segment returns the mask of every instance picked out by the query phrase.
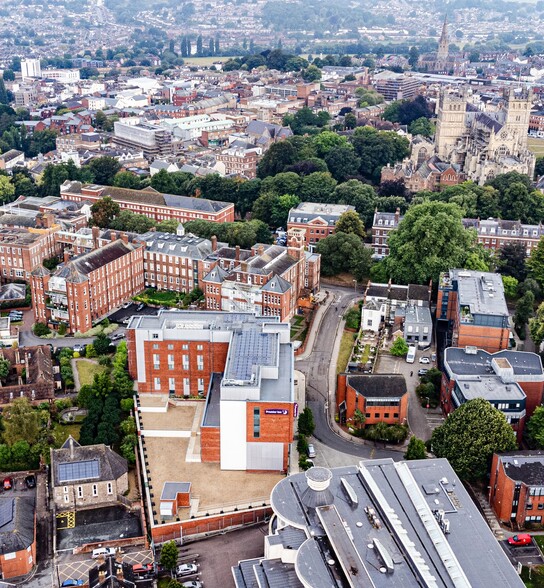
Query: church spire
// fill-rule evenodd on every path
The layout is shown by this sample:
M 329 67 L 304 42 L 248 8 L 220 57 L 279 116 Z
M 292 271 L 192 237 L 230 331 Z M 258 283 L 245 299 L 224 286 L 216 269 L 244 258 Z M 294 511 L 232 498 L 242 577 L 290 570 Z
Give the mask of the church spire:
M 439 62 L 443 62 L 447 61 L 449 49 L 449 45 L 448 26 L 447 13 L 445 16 L 439 43 L 437 55 L 437 59 Z

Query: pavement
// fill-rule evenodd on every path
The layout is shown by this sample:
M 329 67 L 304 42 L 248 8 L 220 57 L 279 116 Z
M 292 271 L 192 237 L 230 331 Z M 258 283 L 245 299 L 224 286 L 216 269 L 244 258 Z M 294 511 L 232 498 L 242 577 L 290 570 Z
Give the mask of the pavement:
M 397 449 L 385 448 L 347 434 L 341 430 L 334 421 L 334 396 L 336 388 L 336 359 L 344 323 L 343 316 L 347 309 L 362 295 L 350 288 L 334 287 L 330 286 L 324 291 L 328 294 L 324 304 L 319 306 L 313 323 L 305 353 L 296 358 L 296 369 L 304 373 L 306 377 L 306 393 L 307 405 L 312 409 L 315 425 L 314 437 L 321 449 L 324 445 L 328 448 L 323 458 L 332 466 L 345 459 L 346 455 L 351 456 L 348 463 L 354 464 L 357 460 L 388 457 L 398 460 L 402 459 L 403 453 Z

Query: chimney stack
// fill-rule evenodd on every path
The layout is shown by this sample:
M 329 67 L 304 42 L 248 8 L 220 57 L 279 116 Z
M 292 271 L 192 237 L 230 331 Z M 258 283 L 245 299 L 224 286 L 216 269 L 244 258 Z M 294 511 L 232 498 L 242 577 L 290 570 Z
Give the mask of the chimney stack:
M 115 231 L 111 231 L 111 237 L 110 237 L 112 242 L 117 240 L 117 233 Z
M 259 244 L 258 249 L 258 255 L 261 256 L 264 254 L 264 246 L 261 244 Z
M 63 253 L 63 259 L 65 264 L 68 263 L 71 257 L 70 252 L 68 249 L 65 249 Z
M 217 236 L 213 235 L 211 238 L 212 250 L 213 251 L 215 252 L 217 249 Z
M 98 247 L 98 239 L 100 235 L 100 228 L 96 226 L 92 226 L 92 233 L 93 249 L 97 249 Z
M 128 244 L 129 240 L 128 241 L 128 236 L 127 234 L 123 232 L 120 237 L 121 237 L 121 240 L 126 244 Z
M 400 216 L 400 208 L 397 207 L 395 213 L 395 224 L 398 224 Z

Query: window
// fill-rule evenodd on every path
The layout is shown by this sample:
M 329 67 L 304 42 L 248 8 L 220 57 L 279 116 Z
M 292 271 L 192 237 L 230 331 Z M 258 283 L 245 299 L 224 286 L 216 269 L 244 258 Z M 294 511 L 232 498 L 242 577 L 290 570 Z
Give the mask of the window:
M 189 370 L 189 356 L 187 355 L 182 355 L 182 366 L 183 370 Z
M 384 418 L 389 418 L 390 414 L 388 413 L 384 413 Z
M 168 368 L 169 370 L 173 370 L 174 368 L 174 356 L 173 354 L 169 354 L 168 357 Z
M 379 413 L 375 413 L 374 416 L 375 418 L 379 418 L 380 416 L 380 414 Z
M 203 393 L 204 391 L 204 378 L 198 378 L 198 391 L 199 393 Z
M 399 416 L 399 413 L 393 413 L 393 417 L 396 418 L 400 417 Z
M 68 487 L 66 486 L 64 486 L 63 489 L 64 494 L 67 494 L 68 492 Z
M 97 497 L 98 495 L 98 488 L 97 484 L 93 484 L 92 487 L 92 493 L 93 497 Z
M 188 350 L 189 348 L 188 344 L 183 344 L 182 347 L 183 350 Z
M 154 369 L 160 369 L 160 358 L 159 354 L 153 354 L 153 361 Z
M 83 498 L 83 490 L 82 486 L 78 486 L 77 491 L 78 498 Z
M 253 437 L 255 438 L 259 438 L 260 436 L 260 409 L 261 408 L 257 407 L 253 409 Z
M 64 496 L 64 502 L 67 503 L 69 502 L 69 497 L 66 493 Z
M 197 368 L 198 370 L 202 370 L 204 369 L 204 365 L 203 356 L 201 355 L 197 355 Z
M 198 346 L 197 344 L 197 350 L 201 351 L 202 349 L 203 351 L 203 345 L 199 344 Z
M 153 333 L 152 336 L 153 339 L 157 339 L 159 338 L 159 334 L 157 333 Z
M 112 495 L 113 493 L 113 489 L 112 484 L 113 483 L 109 482 L 107 484 L 107 493 L 108 495 Z
M 533 505 L 532 503 L 528 503 L 526 507 L 526 510 L 531 510 L 533 509 Z
M 161 382 L 160 377 L 155 377 L 154 380 L 154 389 L 158 391 L 160 391 L 161 387 Z
M 169 391 L 173 393 L 174 391 L 175 393 L 175 378 L 171 377 L 169 379 Z

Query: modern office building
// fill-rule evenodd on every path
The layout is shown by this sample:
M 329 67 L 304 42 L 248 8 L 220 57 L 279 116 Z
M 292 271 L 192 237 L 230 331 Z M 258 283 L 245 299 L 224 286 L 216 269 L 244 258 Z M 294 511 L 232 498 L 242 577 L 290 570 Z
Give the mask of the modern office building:
M 539 450 L 518 450 L 493 455 L 489 493 L 489 502 L 498 519 L 504 524 L 509 525 L 515 530 L 541 526 L 544 509 L 544 453 Z
M 22 59 L 21 62 L 21 70 L 23 82 L 29 78 L 41 78 L 41 65 L 39 59 Z
M 497 587 L 522 588 L 524 584 L 447 460 L 441 459 L 394 462 L 390 459 L 360 461 L 359 465 L 329 469 L 315 466 L 306 472 L 292 475 L 277 484 L 271 493 L 271 505 L 274 512 L 269 535 L 264 538 L 264 557 L 241 561 L 232 570 L 236 588 L 267 586 L 314 588 L 348 587 L 407 588 L 433 587 L 438 588 L 466 587 L 493 588 Z
M 114 123 L 114 131 L 113 142 L 124 147 L 143 150 L 144 156 L 151 161 L 157 158 L 163 158 L 173 154 L 173 142 L 172 131 L 162 126 L 141 122 L 137 124 L 130 124 L 118 121 Z
M 130 373 L 136 382 L 139 393 L 169 394 L 174 397 L 205 396 L 206 405 L 200 429 L 200 437 L 202 461 L 218 462 L 224 470 L 287 471 L 290 444 L 293 440 L 297 407 L 294 396 L 294 357 L 289 324 L 280 322 L 278 317 L 258 317 L 250 313 L 201 312 L 195 311 L 160 311 L 156 316 L 133 316 L 127 328 L 127 339 Z
M 509 323 L 509 313 L 506 303 L 503 283 L 500 274 L 460 269 L 453 269 L 440 275 L 439 282 L 437 309 L 437 320 L 448 321 L 449 340 L 453 347 L 460 347 L 471 346 L 493 353 L 507 348 L 509 343 L 510 328 Z
M 541 405 L 544 398 L 544 372 L 540 356 L 533 353 L 506 350 L 490 354 L 486 351 L 472 347 L 461 348 L 451 347 L 445 349 L 444 354 L 441 394 L 441 406 L 444 414 L 448 414 L 469 400 L 476 398 L 484 398 L 503 413 L 516 432 L 520 441 L 526 419 L 532 415 L 536 407 Z

